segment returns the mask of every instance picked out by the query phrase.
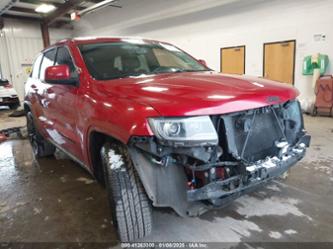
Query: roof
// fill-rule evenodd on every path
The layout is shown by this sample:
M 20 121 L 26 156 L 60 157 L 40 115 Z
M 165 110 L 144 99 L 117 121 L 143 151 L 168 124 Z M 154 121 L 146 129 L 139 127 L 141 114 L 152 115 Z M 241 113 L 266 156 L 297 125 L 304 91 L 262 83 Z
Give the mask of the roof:
M 166 43 L 166 42 L 154 40 L 152 39 L 139 37 L 135 37 L 109 36 L 95 36 L 91 37 L 77 37 L 66 39 L 61 40 L 55 43 L 54 45 L 64 44 L 67 43 L 84 44 L 93 43 L 112 42 L 122 42 L 149 43 Z

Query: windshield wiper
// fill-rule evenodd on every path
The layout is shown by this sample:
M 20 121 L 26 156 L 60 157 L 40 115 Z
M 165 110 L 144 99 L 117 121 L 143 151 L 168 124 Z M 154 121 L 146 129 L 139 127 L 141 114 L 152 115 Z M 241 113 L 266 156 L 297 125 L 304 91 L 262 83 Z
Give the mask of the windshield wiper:
M 178 68 L 173 71 L 170 72 L 175 73 L 187 72 L 187 70 L 186 69 L 182 69 Z
M 214 70 L 208 69 L 196 69 L 198 70 L 194 69 L 192 70 L 184 70 L 184 72 L 199 72 L 208 71 L 212 71 Z

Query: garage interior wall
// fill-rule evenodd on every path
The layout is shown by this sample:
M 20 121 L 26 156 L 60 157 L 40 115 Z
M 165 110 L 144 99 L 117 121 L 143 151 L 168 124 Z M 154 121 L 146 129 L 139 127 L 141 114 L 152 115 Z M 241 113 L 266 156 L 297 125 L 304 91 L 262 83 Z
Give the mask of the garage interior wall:
M 21 101 L 23 101 L 24 91 L 24 83 L 28 76 L 25 69 L 30 66 L 38 52 L 43 49 L 43 43 L 41 34 L 40 25 L 38 22 L 30 22 L 12 19 L 4 19 L 4 27 L 2 30 L 0 37 L 0 61 L 3 78 L 7 78 L 14 86 L 18 94 Z M 56 29 L 50 29 L 50 36 L 51 44 L 58 40 L 68 37 L 72 37 L 72 30 Z
M 142 36 L 167 41 L 175 44 L 198 58 L 206 60 L 208 65 L 216 71 L 220 71 L 220 48 L 241 45 L 246 45 L 246 74 L 263 77 L 263 43 L 288 40 L 296 40 L 295 86 L 299 89 L 302 106 L 306 108 L 312 95 L 311 82 L 311 76 L 302 76 L 302 63 L 304 56 L 320 52 L 329 56 L 333 61 L 333 31 L 332 27 L 333 19 L 332 11 L 333 7 L 333 1 L 329 0 L 250 0 L 246 1 L 236 0 L 167 0 L 143 0 L 139 1 L 121 0 L 122 9 L 108 7 L 93 13 L 83 16 L 79 22 L 75 24 L 74 36 L 112 35 L 125 36 Z M 332 75 L 332 66 L 331 62 L 327 73 Z M 325 35 L 325 38 L 317 40 L 318 35 Z

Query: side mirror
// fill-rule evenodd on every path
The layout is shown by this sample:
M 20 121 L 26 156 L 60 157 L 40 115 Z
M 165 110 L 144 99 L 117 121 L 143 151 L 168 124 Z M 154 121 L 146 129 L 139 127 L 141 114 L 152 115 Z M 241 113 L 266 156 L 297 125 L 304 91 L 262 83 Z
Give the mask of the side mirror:
M 57 84 L 72 85 L 76 85 L 78 81 L 78 79 L 76 78 L 72 78 L 70 75 L 70 70 L 68 65 L 58 65 L 54 66 L 51 66 L 46 68 L 45 73 L 45 82 L 52 84 Z
M 202 65 L 207 67 L 207 64 L 205 60 L 201 59 L 199 59 L 198 62 Z

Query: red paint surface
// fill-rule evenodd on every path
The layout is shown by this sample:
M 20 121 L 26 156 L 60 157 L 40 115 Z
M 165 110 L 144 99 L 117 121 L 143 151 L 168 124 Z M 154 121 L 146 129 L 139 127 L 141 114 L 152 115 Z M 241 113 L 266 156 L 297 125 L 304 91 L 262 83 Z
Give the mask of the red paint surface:
M 59 80 L 65 80 L 69 79 L 70 75 L 69 67 L 66 65 L 55 65 L 57 66 L 52 66 L 48 67 L 45 71 L 45 79 L 48 80 L 54 80 L 52 81 Z
M 261 107 L 284 102 L 297 97 L 299 91 L 287 85 L 257 78 L 231 75 L 225 75 L 213 72 L 183 73 L 168 73 L 155 75 L 117 79 L 105 81 L 96 81 L 90 75 L 76 46 L 81 43 L 110 42 L 119 42 L 122 38 L 99 38 L 94 39 L 62 41 L 57 44 L 58 46 L 65 45 L 69 48 L 77 66 L 80 71 L 80 82 L 79 86 L 48 84 L 37 79 L 29 78 L 26 85 L 26 101 L 31 104 L 33 113 L 37 120 L 37 124 L 44 135 L 57 143 L 87 165 L 90 165 L 89 146 L 89 135 L 94 131 L 98 131 L 113 137 L 126 144 L 132 135 L 142 136 L 152 136 L 147 121 L 147 117 L 172 116 L 188 116 L 222 114 Z M 144 42 L 158 42 L 156 41 L 148 41 Z

